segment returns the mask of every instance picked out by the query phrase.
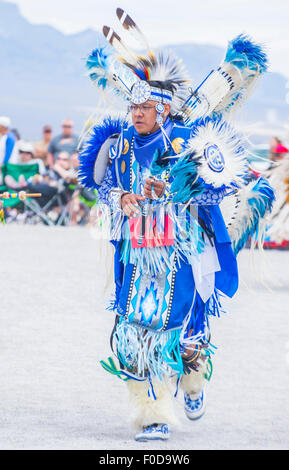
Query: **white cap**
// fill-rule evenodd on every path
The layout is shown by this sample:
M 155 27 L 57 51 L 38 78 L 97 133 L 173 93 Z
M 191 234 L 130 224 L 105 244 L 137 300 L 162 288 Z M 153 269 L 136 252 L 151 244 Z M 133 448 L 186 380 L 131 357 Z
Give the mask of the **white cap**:
M 4 116 L 0 116 L 0 126 L 2 126 L 8 129 L 11 127 L 11 121 L 9 117 Z
M 18 149 L 20 152 L 24 152 L 34 154 L 34 149 L 33 145 L 29 142 L 26 142 L 22 140 L 18 142 Z

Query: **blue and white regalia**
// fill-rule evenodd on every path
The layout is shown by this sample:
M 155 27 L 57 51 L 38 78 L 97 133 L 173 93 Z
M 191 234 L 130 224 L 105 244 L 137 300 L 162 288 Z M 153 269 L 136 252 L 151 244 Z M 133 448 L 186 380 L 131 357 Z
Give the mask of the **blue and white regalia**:
M 93 51 L 87 61 L 90 79 L 102 90 L 114 89 L 124 101 L 139 106 L 149 100 L 156 103 L 158 129 L 154 132 L 141 136 L 127 120 L 128 115 L 123 119 L 108 116 L 100 123 L 91 128 L 80 158 L 79 180 L 89 188 L 97 188 L 100 202 L 111 208 L 111 242 L 114 247 L 114 268 L 115 296 L 112 308 L 117 315 L 111 338 L 111 343 L 118 365 L 110 357 L 108 362 L 102 361 L 103 368 L 127 381 L 131 396 L 131 404 L 135 423 L 140 430 L 139 439 L 167 438 L 167 429 L 159 426 L 175 423 L 169 384 L 174 384 L 174 393 L 180 388 L 184 390 L 186 415 L 191 419 L 201 416 L 204 403 L 204 381 L 210 378 L 212 371 L 211 355 L 213 351 L 209 325 L 209 316 L 220 316 L 222 296 L 233 297 L 238 287 L 237 253 L 243 248 L 249 238 L 261 237 L 259 220 L 270 210 L 274 195 L 265 179 L 251 180 L 247 170 L 246 149 L 241 137 L 229 123 L 230 111 L 245 99 L 247 91 L 258 76 L 266 70 L 266 57 L 261 48 L 245 36 L 239 36 L 230 43 L 224 60 L 216 70 L 212 71 L 195 91 L 179 60 L 169 53 L 148 51 L 147 55 L 139 56 L 128 48 L 111 28 L 103 27 L 104 34 L 119 56 L 103 48 Z M 127 217 L 121 209 L 121 198 L 126 193 L 143 194 L 144 184 L 147 178 L 164 182 L 165 189 L 161 197 L 146 200 L 140 205 L 141 213 L 138 217 Z M 143 41 L 143 35 L 130 17 L 119 8 L 117 14 L 122 26 Z M 163 121 L 161 115 L 165 104 L 170 104 L 170 115 Z

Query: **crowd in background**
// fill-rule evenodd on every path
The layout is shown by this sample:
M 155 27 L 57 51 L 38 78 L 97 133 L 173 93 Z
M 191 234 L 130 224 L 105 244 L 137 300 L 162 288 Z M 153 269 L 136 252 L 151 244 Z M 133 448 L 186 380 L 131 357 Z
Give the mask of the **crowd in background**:
M 70 119 L 65 119 L 61 125 L 61 132 L 54 135 L 51 125 L 44 125 L 41 138 L 35 142 L 29 142 L 22 139 L 18 131 L 12 128 L 10 119 L 0 115 L 0 187 L 4 185 L 13 191 L 26 190 L 43 194 L 38 203 L 45 208 L 50 199 L 57 194 L 61 194 L 61 206 L 65 205 L 69 216 L 69 224 L 74 225 L 83 220 L 83 216 L 87 211 L 85 205 L 86 198 L 90 204 L 96 199 L 96 193 L 85 190 L 78 185 L 77 178 L 77 173 L 79 162 L 78 135 L 74 133 L 74 122 Z M 25 166 L 34 164 L 38 164 L 38 171 L 27 179 L 24 172 L 15 178 L 10 174 L 2 174 L 1 167 L 6 164 L 21 165 Z M 10 220 L 21 217 L 19 208 L 7 209 L 6 219 Z M 55 201 L 48 215 L 55 220 L 59 217 L 59 209 Z

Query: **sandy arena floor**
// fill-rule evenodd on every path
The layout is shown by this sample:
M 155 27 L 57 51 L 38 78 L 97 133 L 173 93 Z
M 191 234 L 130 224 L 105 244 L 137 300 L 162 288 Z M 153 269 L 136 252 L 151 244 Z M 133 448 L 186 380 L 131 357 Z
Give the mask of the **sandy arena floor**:
M 238 449 L 289 449 L 289 252 L 271 251 L 265 253 L 269 274 L 274 281 L 272 290 L 254 282 L 254 272 L 250 266 L 250 253 L 246 250 L 239 258 L 241 281 L 239 292 L 232 301 L 226 301 L 227 315 L 211 321 L 212 341 L 218 348 L 214 358 L 214 374 L 208 389 L 207 415 L 195 423 L 185 419 L 181 394 L 175 402 L 181 425 L 173 432 L 170 442 L 135 443 L 130 427 L 126 385 L 106 372 L 97 363 L 110 355 L 109 336 L 113 321 L 113 314 L 105 310 L 101 295 L 100 284 L 103 278 L 103 268 L 97 260 L 96 242 L 88 228 L 52 228 L 33 226 L 0 226 L 1 255 L 0 262 L 1 309 L 0 323 L 0 415 L 0 449 Z

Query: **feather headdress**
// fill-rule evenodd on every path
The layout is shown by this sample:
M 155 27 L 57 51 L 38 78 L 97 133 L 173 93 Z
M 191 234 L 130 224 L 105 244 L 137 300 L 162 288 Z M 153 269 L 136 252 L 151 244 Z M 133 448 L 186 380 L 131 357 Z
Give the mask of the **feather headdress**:
M 243 34 L 230 41 L 224 58 L 219 67 L 211 71 L 198 87 L 192 92 L 191 81 L 180 60 L 172 53 L 168 51 L 153 52 L 147 40 L 142 32 L 133 19 L 122 8 L 117 8 L 116 13 L 122 26 L 138 43 L 145 52 L 141 55 L 128 47 L 118 34 L 109 26 L 103 26 L 103 34 L 112 47 L 110 51 L 100 48 L 92 52 L 87 61 L 87 66 L 90 77 L 95 84 L 103 89 L 111 88 L 115 90 L 126 99 L 131 99 L 131 91 L 136 83 L 152 81 L 163 82 L 160 88 L 168 90 L 173 95 L 170 102 L 172 114 L 178 114 L 182 115 L 187 126 L 191 126 L 197 119 L 209 116 L 220 115 L 230 111 L 245 100 L 257 78 L 267 70 L 267 57 L 262 47 Z
M 144 35 L 131 17 L 122 9 L 118 8 L 116 12 L 119 20 L 124 29 L 129 32 L 145 51 L 142 55 L 138 54 L 129 48 L 121 38 L 110 26 L 103 26 L 103 34 L 116 53 L 109 51 L 102 47 L 93 51 L 88 58 L 86 65 L 88 69 L 89 76 L 95 85 L 103 89 L 114 88 L 128 100 L 131 96 L 131 91 L 134 84 L 140 81 L 154 81 L 161 82 L 165 85 L 167 84 L 172 95 L 171 108 L 172 115 L 180 112 L 188 95 L 188 91 L 191 81 L 180 59 L 175 56 L 172 52 L 166 51 L 162 51 L 156 52 L 152 51 Z

